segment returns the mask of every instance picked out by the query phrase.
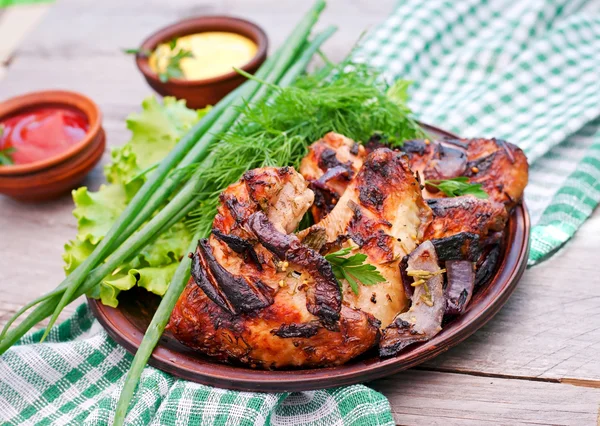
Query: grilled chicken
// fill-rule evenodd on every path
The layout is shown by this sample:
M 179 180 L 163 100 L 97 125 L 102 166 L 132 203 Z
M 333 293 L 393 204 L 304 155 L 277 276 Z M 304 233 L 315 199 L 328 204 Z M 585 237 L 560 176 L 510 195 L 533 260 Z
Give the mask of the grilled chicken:
M 508 215 L 504 205 L 485 199 L 479 199 L 469 195 L 449 198 L 436 198 L 427 200 L 427 204 L 432 209 L 434 217 L 425 234 L 424 240 L 431 240 L 435 247 L 440 260 L 468 260 L 475 261 L 480 255 L 481 245 L 491 231 L 502 231 L 507 223 Z
M 263 168 L 247 172 L 239 182 L 223 191 L 211 238 L 200 241 L 192 260 L 192 277 L 171 315 L 169 328 L 177 339 L 188 346 L 224 361 L 238 361 L 254 367 L 268 368 L 313 367 L 339 365 L 373 347 L 379 338 L 379 321 L 371 315 L 342 303 L 340 290 L 329 263 L 316 251 L 302 244 L 291 232 L 312 203 L 313 194 L 305 180 L 291 168 Z
M 380 355 L 392 356 L 412 343 L 430 339 L 440 331 L 443 315 L 464 312 L 475 285 L 489 278 L 499 257 L 499 243 L 507 218 L 507 211 L 520 200 L 527 180 L 527 162 L 521 150 L 506 142 L 489 139 L 405 142 L 402 152 L 371 144 L 364 147 L 339 134 L 329 133 L 311 146 L 300 167 L 301 175 L 291 168 L 263 168 L 250 171 L 223 192 L 211 236 L 200 241 L 192 259 L 192 277 L 175 308 L 168 327 L 179 341 L 195 349 L 224 361 L 243 363 L 261 369 L 338 366 L 379 344 Z M 351 248 L 351 255 L 359 252 L 368 256 L 365 262 L 376 267 L 386 281 L 372 285 L 359 285 L 357 295 L 344 279 L 340 287 L 325 256 L 342 248 Z M 418 181 L 445 179 L 466 175 L 472 183 L 481 183 L 491 199 L 482 200 L 469 196 L 446 198 L 434 188 L 423 188 Z M 302 216 L 310 208 L 316 224 L 294 235 Z M 448 283 L 445 291 L 442 266 L 448 270 Z
M 303 159 L 300 165 L 299 171 L 310 184 L 310 188 L 315 192 L 315 200 L 311 210 L 315 222 L 319 222 L 333 209 L 349 183 L 361 167 L 367 154 L 365 148 L 352 140 L 340 134 L 329 132 L 322 139 L 312 144 L 309 148 L 309 152 Z
M 496 139 L 470 139 L 437 141 L 421 140 L 404 142 L 402 153 L 406 154 L 412 172 L 425 184 L 425 180 L 440 180 L 463 176 L 468 177 L 471 183 L 481 183 L 490 198 L 484 200 L 469 196 L 449 198 L 433 187 L 423 186 L 422 194 L 433 211 L 433 219 L 426 228 L 422 240 L 430 240 L 434 248 L 437 261 L 448 270 L 448 282 L 442 312 L 449 314 L 461 314 L 468 304 L 475 286 L 488 279 L 494 269 L 499 257 L 499 245 L 508 215 L 507 211 L 520 201 L 527 181 L 528 167 L 526 159 L 521 150 L 511 144 Z M 345 205 L 346 191 L 351 191 L 353 183 L 343 179 L 336 181 L 335 191 L 336 199 L 343 194 L 337 206 L 323 219 L 328 209 L 313 210 L 315 221 L 321 220 L 308 235 L 300 234 L 309 243 L 321 248 L 324 243 L 332 244 L 344 232 L 335 226 L 346 223 L 351 213 Z M 312 182 L 333 175 L 327 161 L 319 161 L 324 142 L 320 141 L 311 146 L 311 152 L 302 163 L 307 167 L 300 169 L 306 179 Z M 382 356 L 392 355 L 406 346 L 406 340 L 403 344 L 390 343 L 391 336 L 397 335 L 399 327 L 407 321 L 400 315 L 387 327 L 390 318 L 369 310 L 381 319 L 384 329 L 380 349 Z M 412 297 L 413 307 L 415 302 L 414 279 L 405 273 L 409 256 L 405 256 L 401 263 L 400 278 L 388 273 L 387 279 L 399 279 L 402 283 L 405 298 Z M 348 161 L 347 148 L 343 148 L 338 156 L 347 161 L 348 166 L 360 164 L 363 159 L 362 151 L 355 149 L 357 156 Z M 328 144 L 327 158 L 334 157 L 330 150 L 335 150 L 336 146 L 352 147 L 354 142 L 338 136 L 336 140 L 343 140 L 344 144 Z M 372 152 L 384 147 L 379 138 L 373 138 L 366 145 L 366 152 Z M 411 323 L 410 333 L 424 325 Z M 319 227 L 328 232 L 326 238 L 318 234 Z M 433 334 L 429 332 L 424 334 L 428 340 Z M 379 265 L 379 270 L 386 270 Z
M 470 183 L 479 183 L 488 194 L 491 201 L 505 204 L 509 210 L 517 203 L 521 201 L 528 178 L 528 163 L 523 151 L 514 145 L 502 140 L 476 138 L 478 139 L 447 139 L 439 141 L 420 140 L 406 141 L 401 148 L 408 156 L 411 167 L 415 173 L 419 173 L 423 183 L 427 180 L 441 180 L 463 176 L 468 177 Z M 443 196 L 435 188 L 427 186 L 426 198 Z
M 343 281 L 343 300 L 350 306 L 371 314 L 380 321 L 383 328 L 390 324 L 398 313 L 406 309 L 408 305 L 408 298 L 402 285 L 399 267 L 400 260 L 412 251 L 422 239 L 426 228 L 431 220 L 431 211 L 422 198 L 420 187 L 409 168 L 405 156 L 386 148 L 380 148 L 368 155 L 361 169 L 345 191 L 333 210 L 321 221 L 299 234 L 299 238 L 314 244 L 314 235 L 324 234 L 320 245 L 313 247 L 326 253 L 337 250 L 341 247 L 352 247 L 353 253 L 359 251 L 367 256 L 366 263 L 374 265 L 385 278 L 385 282 L 369 286 L 359 286 L 358 295 L 353 292 L 347 282 Z

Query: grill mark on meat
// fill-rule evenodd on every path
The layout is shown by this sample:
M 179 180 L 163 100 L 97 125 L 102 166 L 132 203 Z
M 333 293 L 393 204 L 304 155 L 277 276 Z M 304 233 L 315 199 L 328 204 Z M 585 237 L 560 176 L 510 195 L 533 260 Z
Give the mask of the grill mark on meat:
M 219 264 L 214 255 L 207 239 L 201 239 L 198 244 L 197 255 L 194 259 L 196 265 L 193 269 L 195 282 L 204 290 L 208 297 L 221 307 L 233 314 L 248 313 L 264 308 L 272 304 L 274 300 L 270 292 L 270 288 L 258 280 L 252 284 L 240 276 L 233 275 Z
M 220 197 L 221 203 L 225 205 L 233 217 L 236 224 L 238 225 L 246 219 L 244 213 L 245 209 L 236 198 L 228 195 L 221 194 Z
M 385 333 L 389 334 L 393 333 L 395 338 L 392 344 L 381 345 L 379 349 L 379 355 L 382 357 L 387 357 L 394 356 L 406 347 L 417 342 L 428 340 L 428 336 L 417 331 L 414 324 L 404 320 L 400 317 L 397 317 L 394 322 L 387 327 Z
M 441 261 L 456 260 L 464 260 L 475 261 L 481 255 L 481 248 L 479 242 L 480 239 L 478 235 L 472 233 L 462 232 L 447 237 L 431 239 L 437 254 Z
M 213 302 L 230 313 L 234 313 L 230 309 L 225 300 L 211 282 L 208 275 L 207 270 L 205 270 L 201 262 L 201 259 L 197 253 L 192 253 L 191 274 L 195 282 Z
M 379 212 L 383 208 L 383 204 L 385 200 L 386 196 L 380 189 L 374 186 L 361 186 L 359 193 L 359 199 L 363 205 L 374 207 Z
M 297 265 L 309 271 L 314 281 L 314 287 L 308 289 L 307 296 L 307 310 L 314 315 L 319 317 L 324 327 L 331 331 L 340 329 L 338 323 L 340 317 L 341 301 L 341 292 L 332 270 L 331 264 L 317 252 L 302 244 L 295 235 L 288 235 L 278 232 L 263 212 L 256 212 L 248 219 L 248 225 L 263 246 L 281 259 Z
M 392 261 L 394 256 L 394 238 L 381 229 L 377 229 L 381 226 L 391 228 L 392 224 L 385 220 L 376 220 L 367 219 L 362 213 L 359 205 L 351 201 L 347 204 L 353 210 L 354 214 L 347 228 L 347 234 L 359 247 L 363 248 L 374 255 L 374 250 L 377 249 L 379 254 L 375 256 L 383 261 Z
M 270 331 L 275 335 L 282 338 L 309 338 L 317 334 L 320 327 L 321 327 L 319 323 L 315 322 L 309 323 L 299 323 L 283 324 L 277 329 Z
M 479 173 L 483 173 L 487 172 L 494 163 L 494 160 L 496 156 L 496 152 L 494 152 L 489 155 L 467 162 L 467 167 L 464 176 L 471 177 L 475 176 Z M 473 170 L 477 170 L 476 172 Z
M 212 233 L 215 237 L 226 244 L 230 248 L 235 252 L 239 254 L 243 254 L 246 260 L 250 259 L 252 261 L 259 271 L 262 271 L 262 265 L 251 242 L 242 238 L 232 234 L 228 235 L 221 232 L 217 229 L 213 227 Z

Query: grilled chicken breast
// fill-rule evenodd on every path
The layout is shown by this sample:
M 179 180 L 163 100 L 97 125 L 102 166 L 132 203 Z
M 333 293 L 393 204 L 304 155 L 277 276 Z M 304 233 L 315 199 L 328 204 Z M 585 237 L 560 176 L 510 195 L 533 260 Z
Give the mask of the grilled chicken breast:
M 403 288 L 398 265 L 401 259 L 412 251 L 422 239 L 425 231 L 431 220 L 431 211 L 423 199 L 419 185 L 409 168 L 404 155 L 386 148 L 380 148 L 368 155 L 361 169 L 345 191 L 333 210 L 320 222 L 298 234 L 301 239 L 315 242 L 314 234 L 324 233 L 321 246 L 316 248 L 326 253 L 337 250 L 341 247 L 351 247 L 354 253 L 358 251 L 368 256 L 365 262 L 374 265 L 385 278 L 385 282 L 368 286 L 358 285 L 358 294 L 354 293 L 346 281 L 343 281 L 343 300 L 350 306 L 371 314 L 380 321 L 382 327 L 388 326 L 397 314 L 408 307 L 408 298 Z
M 379 337 L 379 322 L 371 315 L 342 303 L 340 290 L 329 263 L 316 251 L 302 244 L 291 232 L 312 203 L 313 194 L 305 180 L 293 168 L 265 168 L 248 171 L 240 181 L 223 192 L 211 237 L 200 241 L 192 260 L 192 277 L 171 315 L 169 329 L 181 342 L 208 355 L 227 361 L 238 361 L 254 367 L 269 368 L 312 367 L 342 364 L 375 345 Z
M 470 183 L 479 183 L 488 194 L 491 201 L 505 204 L 510 209 L 517 203 L 521 201 L 528 178 L 528 163 L 523 151 L 514 145 L 499 139 L 446 139 L 439 141 L 420 140 L 406 141 L 401 148 L 408 156 L 411 167 L 415 173 L 419 173 L 423 184 L 427 180 L 441 180 L 463 176 L 468 177 Z M 426 198 L 446 196 L 432 187 L 427 186 L 427 192 L 423 193 Z

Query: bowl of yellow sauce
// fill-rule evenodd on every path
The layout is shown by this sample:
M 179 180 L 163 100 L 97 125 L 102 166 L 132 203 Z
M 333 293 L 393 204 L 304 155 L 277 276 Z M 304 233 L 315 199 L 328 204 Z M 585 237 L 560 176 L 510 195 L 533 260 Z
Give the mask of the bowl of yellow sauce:
M 251 74 L 257 70 L 266 58 L 268 46 L 267 36 L 261 28 L 250 22 L 242 19 L 223 16 L 206 16 L 185 20 L 161 29 L 144 41 L 136 54 L 136 64 L 151 87 L 163 96 L 172 96 L 186 100 L 189 107 L 198 108 L 214 104 L 245 81 L 245 77 L 235 72 L 233 68 L 239 68 Z

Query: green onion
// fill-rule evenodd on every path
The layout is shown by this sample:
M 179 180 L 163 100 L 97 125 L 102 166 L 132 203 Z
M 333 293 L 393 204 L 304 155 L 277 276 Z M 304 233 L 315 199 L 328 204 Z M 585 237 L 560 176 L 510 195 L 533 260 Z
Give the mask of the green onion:
M 126 378 L 124 387 L 121 393 L 114 420 L 115 426 L 124 424 L 128 408 L 142 373 L 169 320 L 172 311 L 178 299 L 189 279 L 190 263 L 189 259 L 183 259 L 178 268 L 151 322 L 137 351 L 130 369 Z M 335 30 L 334 26 L 318 35 L 303 53 L 296 64 L 288 70 L 282 79 L 287 84 L 291 84 L 296 77 L 304 70 L 314 54 L 326 39 L 330 37 Z M 194 251 L 198 240 L 202 235 L 197 232 L 189 248 L 190 253 Z
M 97 272 L 109 269 L 106 265 L 115 263 L 110 261 L 90 274 L 95 267 L 103 261 L 111 250 L 120 245 L 124 249 L 115 251 L 110 258 L 116 259 L 128 249 L 138 246 L 151 239 L 156 229 L 164 226 L 165 217 L 159 222 L 154 219 L 138 233 L 132 242 L 122 243 L 169 198 L 180 180 L 171 179 L 165 186 L 163 182 L 172 168 L 180 161 L 180 167 L 186 167 L 205 158 L 217 135 L 225 131 L 239 117 L 239 111 L 246 101 L 242 96 L 247 95 L 251 100 L 257 93 L 264 95 L 264 91 L 260 91 L 258 83 L 251 80 L 235 91 L 235 100 L 233 92 L 214 108 L 182 139 L 171 153 L 165 158 L 143 186 L 92 254 L 65 280 L 53 291 L 39 298 L 19 311 L 18 315 L 41 301 L 47 305 L 54 303 L 58 294 L 63 293 L 55 309 L 49 324 L 42 338 L 45 338 L 64 307 L 80 293 L 79 289 L 85 281 L 85 288 L 93 288 L 92 277 L 98 279 L 97 284 L 103 277 Z M 319 0 L 294 31 L 275 63 L 268 61 L 266 69 L 273 65 L 274 70 L 266 75 L 266 80 L 276 82 L 291 64 L 324 7 L 324 0 Z M 30 316 L 11 333 L 7 333 L 8 327 L 3 332 L 4 339 L 0 343 L 0 354 L 22 335 L 27 326 L 31 327 L 40 320 L 41 313 L 48 311 L 46 307 L 32 312 Z M 192 198 L 178 200 L 179 204 L 187 204 Z M 182 207 L 177 203 L 168 212 Z M 8 322 L 14 323 L 16 316 Z M 188 182 L 192 187 L 195 183 Z
M 122 389 L 116 410 L 113 426 L 118 426 L 123 424 L 126 417 L 130 402 L 134 394 L 142 373 L 169 320 L 172 311 L 180 295 L 183 291 L 190 277 L 190 258 L 184 258 L 179 265 L 164 296 L 147 329 L 128 372 L 123 389 Z M 190 252 L 194 252 L 200 235 L 195 235 L 188 249 Z

